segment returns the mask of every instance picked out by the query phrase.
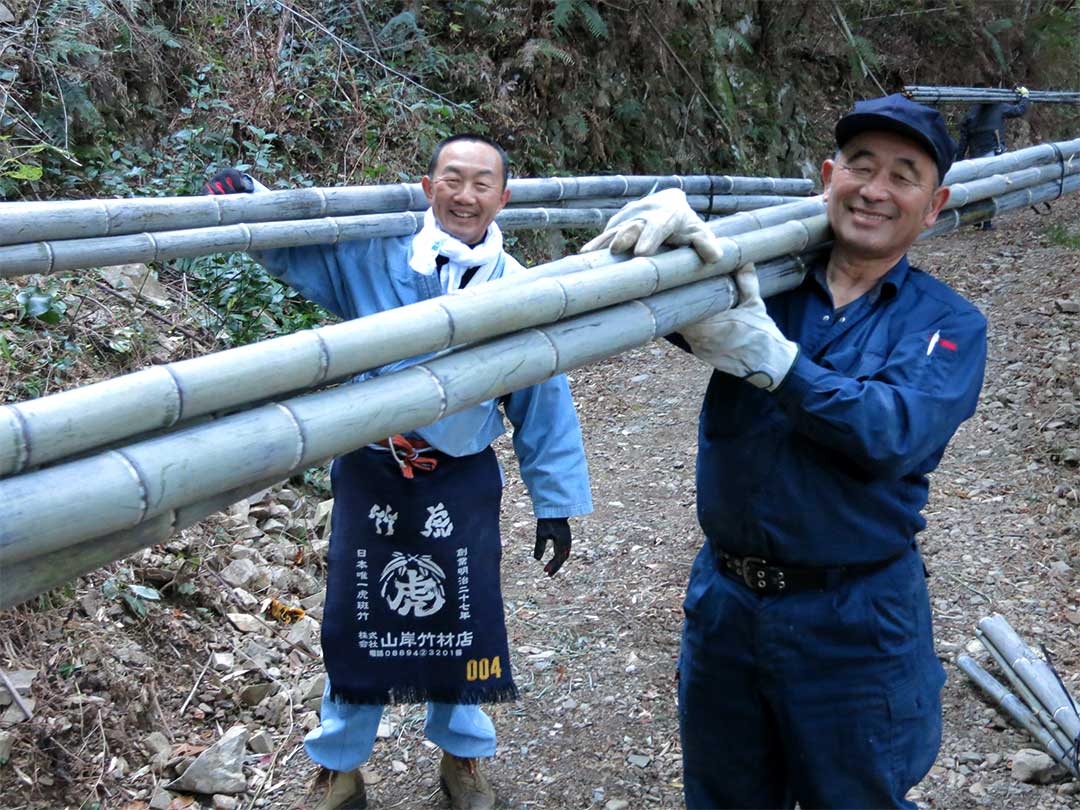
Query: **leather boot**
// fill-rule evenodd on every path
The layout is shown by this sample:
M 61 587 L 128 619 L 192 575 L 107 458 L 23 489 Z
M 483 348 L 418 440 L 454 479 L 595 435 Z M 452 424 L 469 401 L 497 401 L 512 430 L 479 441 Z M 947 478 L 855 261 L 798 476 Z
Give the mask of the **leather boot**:
M 293 810 L 366 810 L 367 806 L 366 790 L 360 770 L 341 772 L 320 768 L 305 798 L 293 806 Z
M 492 810 L 494 806 L 494 793 L 490 785 L 479 769 L 479 759 L 471 758 L 459 758 L 444 751 L 440 765 L 440 779 L 442 788 L 449 798 L 452 810 Z

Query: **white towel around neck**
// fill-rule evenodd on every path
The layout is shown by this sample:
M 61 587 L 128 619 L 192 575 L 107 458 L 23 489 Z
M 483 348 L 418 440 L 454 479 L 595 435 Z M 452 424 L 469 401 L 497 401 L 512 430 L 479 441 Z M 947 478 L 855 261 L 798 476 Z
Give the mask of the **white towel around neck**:
M 441 274 L 440 281 L 444 293 L 460 291 L 462 274 L 470 267 L 479 267 L 470 280 L 469 284 L 480 284 L 490 279 L 503 248 L 503 240 L 501 231 L 495 222 L 490 223 L 484 240 L 474 247 L 470 247 L 443 230 L 436 221 L 431 208 L 425 212 L 423 228 L 414 237 L 409 265 L 413 270 L 424 275 L 430 275 L 436 271 L 436 258 L 441 255 L 447 258 L 446 272 Z

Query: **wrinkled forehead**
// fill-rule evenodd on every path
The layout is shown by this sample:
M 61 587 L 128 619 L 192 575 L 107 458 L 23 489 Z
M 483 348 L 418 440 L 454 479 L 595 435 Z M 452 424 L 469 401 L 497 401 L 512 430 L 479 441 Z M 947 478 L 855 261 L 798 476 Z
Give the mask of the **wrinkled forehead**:
M 937 167 L 935 160 L 922 143 L 915 139 L 895 132 L 876 130 L 869 130 L 855 135 L 840 148 L 840 153 L 847 159 L 853 159 L 860 156 L 868 157 L 883 163 L 899 163 L 912 166 L 921 174 L 931 177 L 936 177 Z
M 503 170 L 501 157 L 496 149 L 483 142 L 462 140 L 447 144 L 440 152 L 435 168 L 435 174 L 452 173 L 466 175 L 493 174 L 501 178 Z

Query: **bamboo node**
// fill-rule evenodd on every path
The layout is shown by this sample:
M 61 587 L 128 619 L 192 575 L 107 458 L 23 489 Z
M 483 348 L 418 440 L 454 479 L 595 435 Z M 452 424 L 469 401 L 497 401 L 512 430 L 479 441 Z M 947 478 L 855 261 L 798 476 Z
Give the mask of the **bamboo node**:
M 290 465 L 290 469 L 297 467 L 303 459 L 307 443 L 302 424 L 291 409 L 286 404 L 280 403 L 274 403 L 276 407 L 284 413 L 293 425 L 297 435 L 297 449 L 292 462 Z
M 561 360 L 558 348 L 555 342 L 544 328 L 535 328 L 530 330 L 542 336 L 543 339 L 551 349 L 553 361 L 552 370 L 552 374 L 556 373 L 560 370 Z
M 310 331 L 318 343 L 319 357 L 319 368 L 317 374 L 314 379 L 312 385 L 317 385 L 322 383 L 326 378 L 329 371 L 331 359 L 329 347 L 321 333 L 323 328 L 319 327 Z
M 112 217 L 111 210 L 101 199 L 94 202 L 96 202 L 104 215 L 105 224 L 104 225 L 104 235 L 108 236 L 112 235 Z
M 152 232 L 146 232 L 145 234 L 150 242 L 153 258 L 156 261 L 162 261 L 162 258 L 159 254 L 159 246 L 157 241 Z
M 45 271 L 48 275 L 54 273 L 55 263 L 55 255 L 52 246 L 48 241 L 40 243 L 44 246 L 48 259 L 47 270 Z
M 11 468 L 6 470 L 0 468 L 0 475 L 20 472 L 26 467 L 30 454 L 30 441 L 28 427 L 23 415 L 16 406 L 0 406 L 0 413 L 7 413 L 11 426 L 9 433 L 12 440 L 12 451 Z
M 167 375 L 171 383 L 174 396 L 171 404 L 167 404 L 165 409 L 166 415 L 165 423 L 161 427 L 171 427 L 181 420 L 183 416 L 184 404 L 184 394 L 181 379 L 173 369 L 174 364 L 170 363 L 157 368 L 162 368 Z
M 444 415 L 448 406 L 448 398 L 445 387 L 437 374 L 433 371 L 425 364 L 420 364 L 414 367 L 425 373 L 429 377 L 436 387 L 439 398 L 439 407 L 438 418 L 441 419 Z
M 121 450 L 111 450 L 108 454 L 117 458 L 130 475 L 136 484 L 138 489 L 139 511 L 138 517 L 131 525 L 136 525 L 145 519 L 149 510 L 148 495 L 149 490 L 140 472 L 134 462 L 127 457 Z

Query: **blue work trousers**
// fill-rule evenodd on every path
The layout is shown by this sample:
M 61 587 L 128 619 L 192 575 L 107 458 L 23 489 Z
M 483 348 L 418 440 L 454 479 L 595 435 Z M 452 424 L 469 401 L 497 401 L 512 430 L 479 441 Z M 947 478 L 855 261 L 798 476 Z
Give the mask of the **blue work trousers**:
M 915 547 L 887 566 L 870 574 L 837 581 L 824 590 L 762 597 L 719 571 L 708 542 L 694 562 L 684 606 L 686 617 L 679 667 L 679 713 L 683 752 L 685 796 L 689 810 L 724 808 L 828 808 L 916 808 L 904 795 L 929 771 L 941 743 L 941 694 L 945 674 L 933 650 L 930 609 L 921 557 Z
M 373 747 L 384 706 L 348 704 L 330 700 L 328 682 L 323 697 L 320 714 L 320 726 L 305 736 L 305 749 L 313 761 L 329 770 L 342 771 L 354 770 L 368 760 Z M 492 757 L 496 750 L 496 732 L 490 717 L 477 705 L 428 703 L 425 727 L 426 736 L 444 751 L 460 758 Z

